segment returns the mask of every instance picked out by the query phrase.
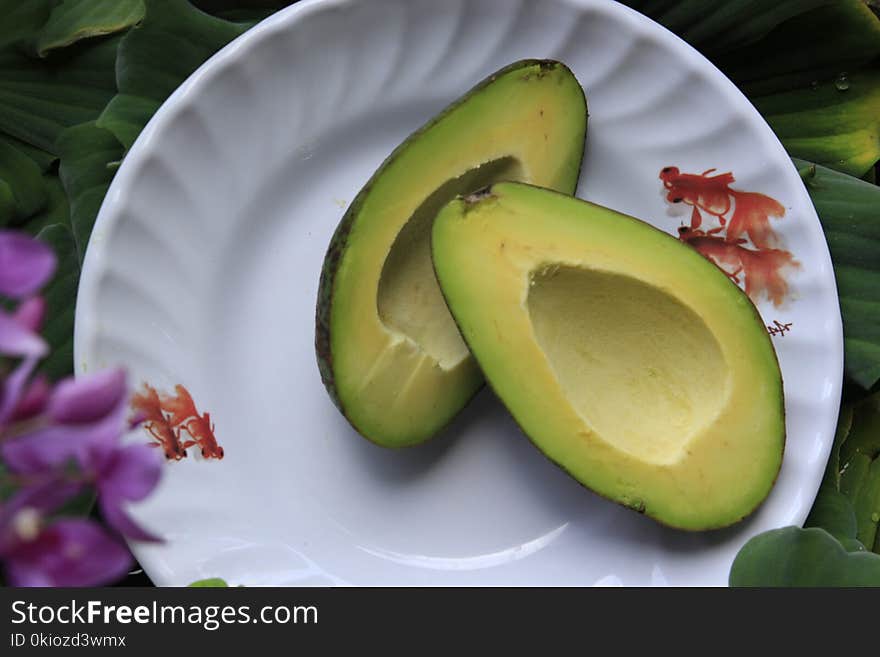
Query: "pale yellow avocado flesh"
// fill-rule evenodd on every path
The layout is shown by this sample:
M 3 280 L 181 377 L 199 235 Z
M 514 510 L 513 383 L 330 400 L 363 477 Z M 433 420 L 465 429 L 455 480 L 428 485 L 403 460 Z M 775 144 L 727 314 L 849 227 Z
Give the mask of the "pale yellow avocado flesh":
M 432 250 L 437 277 L 452 314 L 491 386 L 538 448 L 586 487 L 671 526 L 695 530 L 727 526 L 750 514 L 770 492 L 781 464 L 785 432 L 781 374 L 766 328 L 746 295 L 715 266 L 686 245 L 644 223 L 605 208 L 526 185 L 502 183 L 469 198 L 452 201 L 438 216 L 433 227 Z
M 336 233 L 326 256 L 319 297 L 316 343 L 323 381 L 348 420 L 363 436 L 383 446 L 398 447 L 422 442 L 448 423 L 484 383 L 449 313 L 434 275 L 430 251 L 430 231 L 436 212 L 454 197 L 500 180 L 522 180 L 572 194 L 578 180 L 586 127 L 586 105 L 582 89 L 570 71 L 561 63 L 531 60 L 513 64 L 486 80 L 405 141 L 385 162 L 352 203 Z

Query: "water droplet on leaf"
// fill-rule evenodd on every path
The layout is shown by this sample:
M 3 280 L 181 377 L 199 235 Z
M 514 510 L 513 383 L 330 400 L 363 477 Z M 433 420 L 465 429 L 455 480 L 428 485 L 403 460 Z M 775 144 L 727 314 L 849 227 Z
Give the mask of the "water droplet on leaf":
M 835 81 L 835 86 L 837 90 L 842 92 L 847 91 L 850 87 L 850 83 L 847 74 L 844 72 L 839 75 Z

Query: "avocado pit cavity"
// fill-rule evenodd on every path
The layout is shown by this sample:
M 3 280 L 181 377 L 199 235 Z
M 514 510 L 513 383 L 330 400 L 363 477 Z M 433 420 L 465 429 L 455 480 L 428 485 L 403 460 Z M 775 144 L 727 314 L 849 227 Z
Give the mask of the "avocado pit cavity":
M 398 234 L 392 245 L 382 270 L 378 287 L 377 306 L 380 319 L 389 330 L 413 341 L 442 368 L 452 367 L 468 356 L 468 351 L 448 310 L 435 276 L 430 251 L 430 234 L 433 221 L 440 208 L 457 196 L 466 195 L 499 181 L 525 179 L 525 172 L 515 157 L 503 157 L 483 164 L 447 181 L 422 202 Z
M 659 465 L 677 462 L 691 439 L 712 422 L 726 402 L 727 369 L 720 346 L 700 316 L 669 293 L 630 276 L 571 266 L 545 267 L 532 274 L 527 303 L 535 338 L 546 356 L 568 400 L 590 428 L 603 439 L 634 458 Z

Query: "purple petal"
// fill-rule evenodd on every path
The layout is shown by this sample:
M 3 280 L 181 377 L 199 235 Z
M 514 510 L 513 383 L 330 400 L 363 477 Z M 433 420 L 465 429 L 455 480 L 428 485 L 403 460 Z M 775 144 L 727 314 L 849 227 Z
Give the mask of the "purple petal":
M 33 508 L 46 514 L 56 510 L 69 500 L 83 491 L 86 486 L 81 483 L 74 483 L 57 478 L 20 489 L 6 503 L 3 510 L 3 514 L 14 512 L 26 507 Z
M 20 474 L 38 474 L 53 470 L 62 466 L 73 460 L 81 461 L 86 447 L 83 441 L 66 427 L 51 426 L 33 432 L 27 435 L 0 443 L 0 454 L 6 466 L 13 472 Z
M 74 483 L 55 478 L 36 485 L 28 486 L 19 490 L 4 504 L 0 508 L 0 552 L 5 552 L 12 537 L 9 531 L 9 526 L 16 514 L 24 508 L 29 508 L 44 514 L 51 513 L 59 508 L 73 497 L 81 493 L 85 488 L 84 484 Z
M 29 377 L 36 366 L 38 359 L 35 357 L 24 359 L 18 366 L 0 385 L 0 427 L 6 424 L 7 421 L 14 413 L 21 400 L 23 390 Z
M 127 538 L 133 540 L 152 542 L 163 542 L 160 537 L 147 531 L 135 522 L 123 509 L 121 505 L 99 498 L 99 506 L 103 518 L 107 525 L 111 527 Z
M 97 586 L 109 583 L 123 576 L 131 566 L 132 558 L 125 546 L 95 522 L 81 519 L 64 519 L 45 527 L 34 541 L 22 541 L 5 554 L 7 575 L 12 586 Z
M 101 422 L 90 425 L 52 425 L 35 430 L 27 435 L 0 443 L 0 454 L 8 467 L 14 472 L 21 474 L 38 474 L 63 466 L 72 460 L 77 462 L 84 469 L 90 471 L 96 468 L 103 460 L 105 452 L 114 449 L 125 427 L 122 416 L 114 415 Z
M 46 316 L 47 308 L 46 300 L 39 296 L 35 296 L 27 299 L 20 303 L 13 313 L 13 318 L 21 325 L 33 332 L 37 332 L 41 329 Z
M 17 299 L 31 295 L 46 283 L 55 270 L 55 257 L 50 247 L 45 244 L 22 233 L 0 229 L 0 294 Z
M 98 471 L 98 493 L 102 499 L 114 501 L 138 501 L 144 499 L 157 486 L 162 470 L 162 465 L 156 450 L 147 445 L 136 444 L 116 449 L 108 456 Z
M 128 412 L 128 398 L 124 393 L 119 395 L 115 406 L 102 415 L 98 414 L 95 421 L 90 423 L 59 424 L 40 427 L 23 436 L 0 443 L 0 452 L 10 469 L 21 474 L 39 473 L 58 467 L 74 458 L 85 471 L 94 472 L 100 466 L 106 456 L 116 449 L 124 431 L 128 428 L 125 418 Z M 58 412 L 61 417 L 76 419 L 76 407 L 70 405 L 69 412 Z M 60 406 L 67 407 L 75 395 L 62 392 L 65 400 Z M 56 398 L 54 394 L 49 404 Z
M 48 406 L 49 415 L 57 422 L 71 424 L 94 422 L 106 416 L 117 408 L 121 401 L 124 402 L 127 393 L 125 372 L 121 368 L 99 372 L 90 376 L 64 380 L 57 385 Z
M 47 378 L 42 375 L 38 375 L 30 384 L 26 390 L 20 397 L 10 417 L 10 421 L 18 421 L 28 419 L 37 415 L 43 411 L 51 393 L 51 386 Z
M 40 357 L 45 355 L 48 351 L 48 346 L 42 338 L 17 321 L 14 317 L 0 310 L 0 354 L 8 356 L 26 356 Z

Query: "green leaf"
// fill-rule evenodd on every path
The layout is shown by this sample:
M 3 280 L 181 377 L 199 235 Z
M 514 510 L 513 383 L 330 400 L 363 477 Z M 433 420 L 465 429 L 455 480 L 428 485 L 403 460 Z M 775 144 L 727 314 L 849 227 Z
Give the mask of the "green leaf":
M 43 176 L 43 183 L 47 196 L 46 206 L 38 213 L 28 218 L 26 222 L 17 227 L 35 237 L 46 226 L 58 223 L 69 226 L 69 209 L 67 197 L 58 175 L 46 172 Z
M 12 223 L 18 223 L 42 209 L 47 201 L 47 194 L 43 181 L 42 171 L 39 165 L 20 150 L 7 141 L 0 139 L 0 181 L 3 181 L 11 192 L 13 202 L 11 208 L 0 208 L 0 225 L 6 225 Z
M 680 30 L 676 30 L 682 37 L 702 51 L 713 57 L 731 50 L 752 44 L 765 36 L 782 23 L 818 7 L 828 4 L 834 0 L 777 0 L 771 3 L 764 0 L 730 0 L 716 5 L 708 5 L 704 2 L 681 2 L 678 6 L 679 11 L 675 15 L 671 9 L 665 13 L 666 21 L 677 20 L 683 24 Z M 705 12 L 695 21 L 697 5 L 702 5 L 701 10 Z M 685 7 L 689 8 L 687 12 L 679 10 Z M 781 57 L 785 53 L 776 53 Z
M 20 46 L 32 40 L 37 32 L 44 24 L 48 18 L 56 0 L 0 0 L 0 15 L 3 19 L 0 23 L 0 49 L 11 45 Z
M 68 46 L 80 40 L 114 33 L 125 30 L 140 21 L 144 15 L 144 8 L 142 0 L 64 0 L 55 7 L 41 31 L 37 43 L 37 52 L 43 58 L 52 50 Z
M 97 125 L 113 133 L 126 149 L 130 148 L 144 127 L 161 104 L 161 101 L 154 101 L 144 97 L 124 94 L 117 94 L 109 103 L 97 121 Z
M 880 586 L 880 556 L 869 552 L 847 551 L 836 539 L 823 529 L 786 527 L 761 534 L 753 538 L 741 549 L 732 566 L 729 580 L 730 586 L 743 587 L 839 587 Z
M 861 493 L 867 479 L 871 463 L 871 459 L 864 455 L 856 453 L 852 457 L 842 468 L 841 475 L 841 485 L 840 492 L 847 496 L 851 500 L 855 500 Z
M 855 537 L 864 545 L 873 547 L 875 541 L 880 520 L 880 459 L 875 459 L 870 465 L 856 496 L 852 498 L 852 504 L 858 529 Z
M 57 256 L 57 267 L 55 275 L 43 292 L 47 305 L 47 318 L 42 332 L 50 347 L 50 355 L 41 362 L 41 369 L 51 380 L 57 380 L 73 373 L 73 334 L 75 302 L 80 271 L 80 263 L 72 234 L 67 225 L 56 223 L 46 227 L 39 232 L 37 237 L 50 245 Z
M 808 159 L 857 176 L 864 175 L 880 157 L 880 81 L 876 60 L 880 55 L 880 19 L 860 0 L 731 0 L 720 4 L 694 0 L 632 0 L 628 3 L 671 29 L 704 53 L 747 94 L 783 142 L 792 156 Z
M 94 120 L 116 92 L 114 65 L 119 36 L 94 40 L 65 49 L 57 55 L 44 60 L 29 57 L 13 49 L 0 49 L 0 131 L 47 152 L 56 153 L 55 142 L 63 130 L 74 125 Z
M 857 538 L 858 528 L 855 512 L 849 498 L 830 486 L 822 486 L 818 494 L 805 524 L 806 527 L 817 527 L 823 529 L 839 540 Z
M 816 83 L 833 80 L 842 72 L 853 72 L 865 67 L 880 54 L 880 23 L 860 0 L 833 0 L 812 11 L 806 11 L 779 25 L 757 43 L 741 44 L 738 48 L 715 60 L 716 64 L 739 85 L 746 94 L 753 98 L 798 88 L 809 89 Z
M 849 435 L 853 420 L 853 409 L 852 405 L 846 404 L 841 407 L 839 414 L 837 427 L 825 473 L 822 484 L 823 487 L 829 487 L 835 491 L 840 491 L 841 448 Z
M 59 171 L 61 179 L 70 201 L 70 225 L 78 256 L 81 261 L 98 211 L 115 172 L 115 168 L 108 165 L 121 159 L 123 155 L 123 147 L 112 133 L 91 123 L 87 123 L 65 130 L 58 140 L 57 147 L 61 160 Z
M 188 585 L 188 587 L 200 588 L 205 587 L 228 587 L 227 583 L 224 579 L 220 578 L 209 578 L 195 581 Z
M 855 453 L 860 453 L 871 459 L 876 459 L 880 454 L 880 391 L 864 399 L 853 407 L 853 419 L 850 433 L 841 452 L 841 463 L 847 463 Z
M 17 213 L 17 205 L 13 188 L 4 180 L 0 177 L 0 222 L 4 222 L 8 221 L 10 217 L 14 217 Z
M 119 95 L 102 113 L 97 122 L 97 126 L 109 129 L 126 148 L 130 147 L 148 119 L 168 96 L 199 66 L 227 43 L 245 31 L 249 25 L 233 23 L 205 14 L 183 0 L 146 0 L 146 16 L 140 25 L 131 29 L 120 43 L 117 64 L 117 80 Z
M 94 507 L 96 499 L 96 495 L 93 489 L 87 489 L 87 490 L 75 496 L 69 500 L 60 508 L 51 514 L 56 517 L 83 516 L 89 515 Z
M 20 140 L 0 132 L 0 143 L 4 143 L 16 149 L 27 156 L 37 164 L 42 172 L 48 171 L 57 161 L 57 156 L 47 151 L 40 149 Z
M 276 12 L 277 8 L 273 9 L 267 8 L 239 8 L 237 9 L 231 9 L 223 11 L 208 12 L 215 16 L 231 22 L 255 24 Z M 279 7 L 291 3 L 278 3 Z
M 807 187 L 823 226 L 833 262 L 844 325 L 846 375 L 866 389 L 870 389 L 880 378 L 880 214 L 877 209 L 880 205 L 880 188 L 855 178 L 817 165 L 814 175 L 807 180 Z M 799 170 L 812 166 L 809 162 L 794 160 Z
M 776 133 L 790 154 L 857 176 L 862 176 L 880 157 L 880 71 L 857 71 L 846 76 L 845 85 L 838 80 L 827 80 L 812 86 L 767 96 L 753 97 L 752 101 Z

